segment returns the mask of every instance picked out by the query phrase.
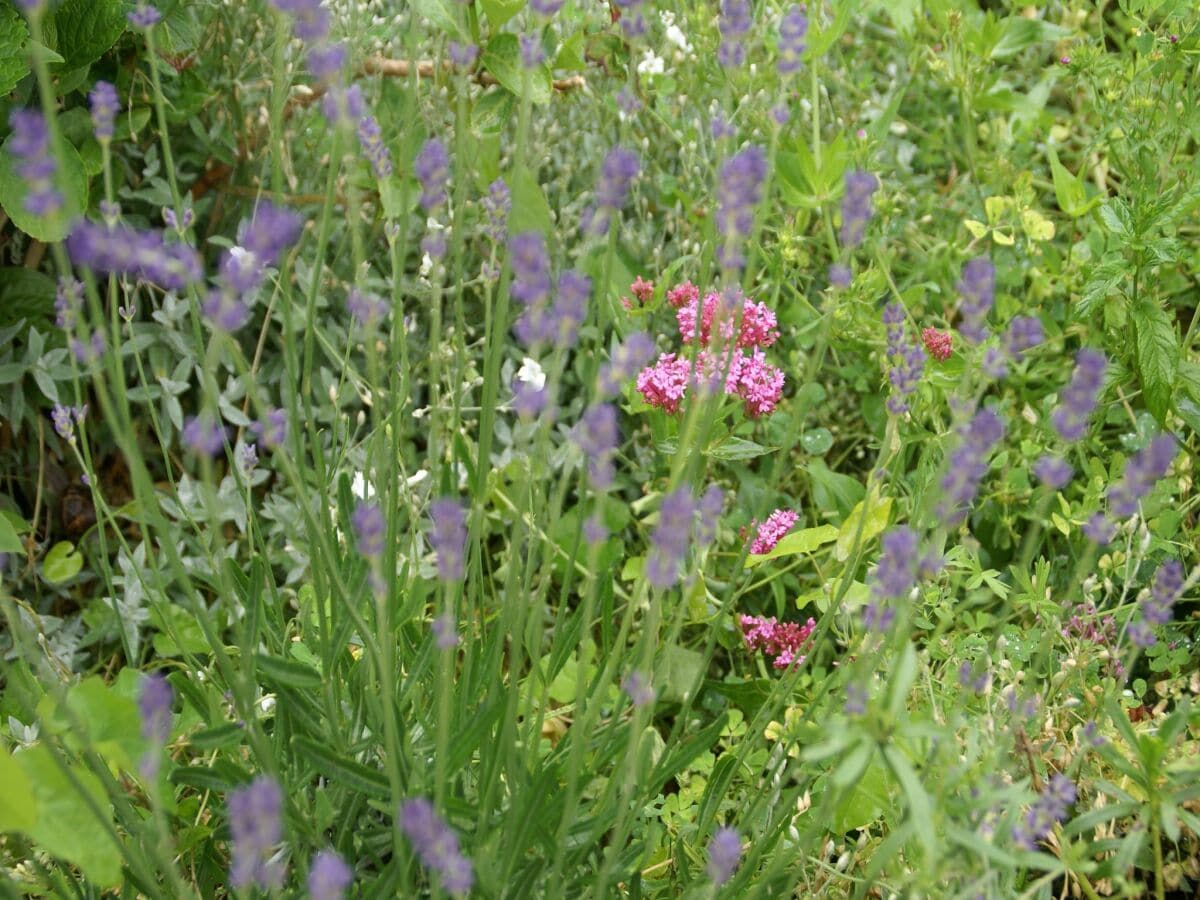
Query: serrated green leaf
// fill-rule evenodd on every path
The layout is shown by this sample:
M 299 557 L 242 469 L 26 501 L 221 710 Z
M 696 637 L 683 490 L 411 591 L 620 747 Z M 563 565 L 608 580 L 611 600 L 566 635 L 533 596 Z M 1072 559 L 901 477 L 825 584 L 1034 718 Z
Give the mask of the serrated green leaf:
M 38 240 L 48 243 L 57 242 L 66 237 L 71 224 L 87 208 L 88 184 L 82 161 L 74 147 L 65 140 L 58 140 L 59 150 L 56 157 L 55 183 L 64 200 L 62 209 L 48 216 L 35 216 L 23 207 L 28 183 L 14 171 L 13 159 L 9 148 L 11 136 L 0 150 L 0 205 L 18 228 Z
M 1058 40 L 1070 33 L 1067 29 L 1037 18 L 1028 18 L 1024 16 L 1010 16 L 1001 21 L 1002 28 L 999 40 L 992 48 L 990 55 L 992 59 L 1001 59 L 1015 54 L 1039 43 Z
M 813 528 L 808 528 L 788 534 L 781 538 L 769 553 L 762 555 L 749 555 L 745 567 L 751 568 L 772 559 L 803 553 L 810 553 L 820 547 L 837 539 L 838 529 L 830 524 Z
M 1152 301 L 1141 300 L 1131 308 L 1131 315 L 1135 328 L 1137 368 L 1147 408 L 1161 424 L 1165 424 L 1165 419 L 1171 407 L 1176 375 L 1181 351 L 1174 325 L 1168 314 Z
M 41 272 L 23 267 L 0 267 L 0 327 L 11 324 L 19 319 L 30 320 L 44 319 L 49 320 L 53 317 L 56 285 L 53 279 Z
M 76 551 L 74 545 L 68 541 L 61 541 L 54 545 L 47 554 L 43 562 L 43 575 L 46 581 L 52 584 L 62 583 L 74 577 L 81 571 L 83 563 L 83 556 Z
M 833 818 L 833 830 L 837 835 L 861 828 L 875 821 L 889 807 L 891 792 L 886 767 L 877 755 L 845 798 L 839 803 Z
M 128 6 L 124 0 L 63 0 L 55 9 L 53 17 L 56 36 L 55 50 L 63 57 L 65 69 L 75 69 L 89 65 L 98 59 L 115 44 L 126 29 Z
M 481 59 L 482 64 L 497 80 L 505 88 L 518 97 L 522 96 L 524 89 L 524 70 L 520 57 L 519 38 L 513 33 L 499 33 L 489 41 Z M 535 104 L 544 104 L 549 102 L 552 94 L 552 81 L 551 74 L 547 66 L 541 65 L 531 71 L 529 80 L 530 100 Z
M 11 5 L 0 5 L 0 95 L 8 94 L 29 71 L 26 46 L 29 40 L 29 31 L 25 20 Z

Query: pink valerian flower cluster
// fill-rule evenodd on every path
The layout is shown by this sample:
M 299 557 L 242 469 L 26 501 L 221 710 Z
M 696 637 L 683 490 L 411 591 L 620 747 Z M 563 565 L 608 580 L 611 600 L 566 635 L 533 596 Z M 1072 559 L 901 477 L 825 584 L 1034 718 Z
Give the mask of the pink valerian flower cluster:
M 652 300 L 654 291 L 654 282 L 645 280 L 641 276 L 637 276 L 630 286 L 630 290 L 639 305 L 645 306 Z M 634 306 L 634 301 L 627 297 L 621 297 L 621 305 L 627 310 L 632 310 Z
M 934 328 L 928 327 L 921 332 L 924 345 L 929 354 L 938 361 L 946 361 L 953 353 L 951 333 L 940 331 Z
M 756 535 L 751 545 L 749 553 L 757 555 L 762 555 L 771 552 L 780 540 L 793 526 L 798 520 L 798 514 L 791 510 L 775 509 L 763 523 L 752 522 L 751 529 L 756 529 Z
M 777 320 L 774 312 L 764 303 L 759 303 L 737 296 L 729 303 L 716 291 L 705 296 L 702 309 L 698 299 L 693 299 L 678 307 L 677 320 L 681 338 L 686 345 L 696 340 L 696 326 L 699 318 L 700 332 L 699 340 L 702 347 L 708 347 L 713 338 L 713 326 L 716 322 L 720 341 L 724 344 L 732 341 L 737 327 L 736 343 L 739 348 L 766 347 L 774 343 L 780 333 L 776 329 Z M 737 321 L 737 299 L 742 300 L 742 315 L 740 325 Z
M 781 399 L 785 380 L 783 371 L 767 362 L 763 348 L 772 345 L 779 335 L 775 313 L 764 304 L 746 299 L 739 293 L 725 297 L 712 292 L 701 302 L 699 289 L 688 281 L 665 292 L 668 302 L 677 309 L 677 322 L 683 344 L 698 342 L 700 347 L 694 371 L 690 360 L 681 354 L 666 353 L 639 374 L 636 386 L 647 402 L 669 413 L 677 411 L 689 385 L 695 381 L 709 389 L 742 398 L 746 415 L 755 418 L 770 414 Z
M 798 665 L 803 663 L 805 656 L 799 653 L 808 642 L 816 627 L 815 620 L 811 617 L 803 624 L 791 622 L 780 623 L 774 618 L 743 615 L 739 620 L 747 646 L 751 650 L 762 650 L 765 654 L 774 657 L 773 664 L 775 668 L 786 668 L 794 663 Z

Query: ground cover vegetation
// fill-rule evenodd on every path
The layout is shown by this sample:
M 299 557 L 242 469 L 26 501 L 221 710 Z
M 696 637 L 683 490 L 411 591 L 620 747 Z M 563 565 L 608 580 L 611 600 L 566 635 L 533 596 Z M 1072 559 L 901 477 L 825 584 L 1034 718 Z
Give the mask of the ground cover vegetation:
M 1200 670 L 1196 648 L 1200 418 L 1200 12 L 1188 0 L 894 0 L 659 0 L 161 0 L 0 0 L 0 885 L 5 895 L 72 897 L 893 897 L 1192 897 L 1200 883 Z

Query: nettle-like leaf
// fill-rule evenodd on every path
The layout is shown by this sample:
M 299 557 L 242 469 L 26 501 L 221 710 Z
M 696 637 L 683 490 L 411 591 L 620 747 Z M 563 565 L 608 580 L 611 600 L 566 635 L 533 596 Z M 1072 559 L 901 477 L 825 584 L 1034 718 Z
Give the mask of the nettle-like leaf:
M 55 8 L 53 19 L 53 31 L 56 37 L 54 49 L 62 56 L 64 69 L 69 71 L 87 66 L 94 62 L 112 47 L 125 31 L 127 24 L 126 15 L 132 5 L 125 0 L 64 0 Z
M 14 171 L 14 161 L 10 148 L 11 138 L 0 149 L 0 205 L 18 228 L 38 240 L 48 243 L 56 242 L 65 238 L 73 221 L 80 216 L 87 207 L 88 197 L 88 181 L 81 158 L 75 148 L 68 141 L 60 139 L 55 155 L 57 167 L 55 183 L 64 200 L 62 208 L 51 215 L 34 215 L 25 209 L 24 201 L 27 191 L 27 181 Z
M 29 66 L 26 46 L 29 39 L 29 29 L 24 19 L 13 7 L 0 3 L 0 95 L 8 94 L 29 71 Z
M 1165 418 L 1172 405 L 1174 387 L 1181 351 L 1173 322 L 1164 310 L 1151 301 L 1141 300 L 1131 308 L 1131 315 L 1136 329 L 1136 361 L 1146 406 L 1160 423 L 1165 423 Z

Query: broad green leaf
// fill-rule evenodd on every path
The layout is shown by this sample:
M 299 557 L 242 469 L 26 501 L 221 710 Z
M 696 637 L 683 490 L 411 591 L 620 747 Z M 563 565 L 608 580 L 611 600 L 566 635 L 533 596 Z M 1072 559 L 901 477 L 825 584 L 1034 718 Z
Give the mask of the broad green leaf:
M 823 456 L 833 446 L 833 435 L 829 429 L 822 427 L 806 430 L 801 436 L 801 444 L 806 453 L 817 456 Z
M 1165 419 L 1172 404 L 1175 379 L 1181 353 L 1175 328 L 1170 316 L 1153 301 L 1141 300 L 1131 308 L 1131 315 L 1135 328 L 1137 367 L 1147 408 L 1161 424 L 1165 424 Z
M 83 556 L 76 551 L 74 545 L 68 541 L 61 541 L 54 545 L 45 557 L 43 564 L 43 575 L 46 581 L 52 584 L 62 583 L 74 577 L 81 571 L 83 563 Z
M 55 715 L 57 721 L 63 728 L 70 728 L 76 723 L 81 724 L 86 733 L 82 735 L 71 735 L 87 741 L 111 766 L 131 771 L 146 750 L 146 744 L 141 736 L 139 712 L 135 700 L 117 693 L 98 676 L 91 676 L 72 686 L 67 697 L 67 705 L 75 720 Z
M 17 530 L 6 514 L 0 514 L 0 553 L 21 553 L 25 551 Z
M 479 0 L 484 12 L 494 29 L 498 30 L 507 22 L 520 12 L 527 0 Z
M 514 235 L 530 231 L 540 232 L 549 239 L 552 226 L 550 209 L 540 186 L 529 170 L 522 165 L 513 170 L 511 177 L 507 178 L 512 198 L 512 207 L 508 221 L 509 232 Z
M 857 746 L 847 754 L 843 755 L 841 760 L 830 776 L 830 782 L 837 787 L 844 788 L 856 783 L 863 775 L 871 761 L 876 745 L 874 741 L 867 739 L 860 741 Z
M 847 515 L 856 503 L 861 500 L 865 492 L 864 486 L 855 478 L 832 471 L 822 459 L 813 459 L 804 467 L 812 481 L 813 495 L 821 512 L 827 513 L 835 512 L 841 515 Z
M 932 857 L 936 850 L 937 841 L 933 826 L 933 815 L 932 802 L 907 756 L 896 744 L 889 744 L 882 749 L 892 772 L 900 783 L 908 805 L 908 815 L 927 854 Z
M 585 50 L 584 37 L 583 32 L 575 32 L 565 39 L 559 47 L 554 63 L 553 68 L 557 70 L 582 71 L 586 70 L 587 64 L 584 54 Z
M 698 684 L 704 670 L 705 658 L 703 654 L 675 644 L 669 644 L 660 652 L 653 683 L 656 688 L 660 688 L 660 698 L 672 701 L 683 701 Z
M 1056 153 L 1051 148 L 1049 156 L 1056 199 L 1061 210 L 1074 219 L 1085 214 L 1099 202 L 1099 198 L 1095 198 L 1089 203 L 1087 199 L 1086 191 L 1080 178 L 1073 175 L 1060 163 Z
M 765 447 L 752 441 L 733 436 L 730 436 L 706 452 L 708 456 L 727 461 L 734 461 L 750 459 L 773 452 L 779 448 Z
M 25 20 L 11 5 L 3 4 L 0 8 L 0 95 L 7 95 L 29 71 L 26 48 L 29 38 L 28 27 Z
M 46 851 L 78 866 L 82 873 L 98 887 L 115 887 L 121 880 L 120 852 L 106 827 L 98 821 L 90 805 L 52 757 L 52 751 L 42 743 L 13 757 L 23 769 L 34 795 L 37 809 L 37 820 L 25 832 Z M 71 766 L 72 776 L 111 826 L 111 807 L 100 783 L 93 775 L 80 767 Z
M 456 9 L 462 5 L 452 0 L 413 0 L 412 6 L 419 13 L 436 29 L 458 41 L 469 41 L 469 36 L 463 30 L 459 22 Z
M 508 32 L 498 34 L 489 41 L 481 59 L 482 64 L 497 80 L 506 89 L 519 97 L 523 95 L 525 71 L 521 62 L 518 36 Z M 531 101 L 535 104 L 544 104 L 549 102 L 552 92 L 552 80 L 548 67 L 541 65 L 531 71 L 529 85 Z
M 836 555 L 839 562 L 843 562 L 849 559 L 856 542 L 860 548 L 866 546 L 869 541 L 883 531 L 888 525 L 893 502 L 891 497 L 880 498 L 873 494 L 856 505 L 851 513 L 843 523 L 838 533 Z M 861 521 L 861 535 L 858 533 Z
M 317 670 L 303 663 L 259 653 L 255 656 L 256 667 L 266 679 L 279 687 L 299 689 L 316 689 L 322 686 L 323 678 Z
M 1021 219 L 1022 229 L 1028 238 L 1035 241 L 1047 241 L 1053 239 L 1055 232 L 1055 224 L 1039 212 L 1032 209 L 1026 209 L 1021 212 Z
M 1039 19 L 1022 16 L 1010 16 L 1002 21 L 1002 30 L 999 40 L 992 49 L 990 54 L 993 59 L 1001 59 L 1015 54 L 1039 43 L 1059 40 L 1070 33 L 1067 29 Z
M 126 29 L 128 6 L 125 0 L 63 0 L 54 10 L 54 27 L 56 34 L 55 50 L 63 57 L 65 69 L 75 69 L 87 66 L 94 62 L 113 46 Z
M 167 657 L 184 655 L 184 653 L 203 654 L 208 652 L 210 648 L 200 626 L 191 612 L 181 606 L 167 603 L 162 603 L 152 606 L 150 614 L 150 620 L 158 630 L 153 639 L 155 655 Z
M 0 150 L 0 205 L 18 228 L 38 240 L 48 243 L 57 242 L 66 237 L 72 221 L 82 214 L 87 207 L 88 183 L 82 162 L 76 149 L 65 140 L 58 140 L 59 151 L 56 155 L 57 168 L 55 182 L 64 199 L 63 208 L 49 216 L 36 216 L 25 210 L 26 181 L 15 172 L 10 148 L 11 136 Z
M 886 767 L 876 755 L 850 791 L 841 801 L 834 813 L 832 831 L 837 834 L 843 834 L 848 831 L 859 829 L 875 821 L 890 805 L 890 787 Z
M 29 320 L 49 320 L 53 318 L 56 287 L 55 281 L 44 273 L 22 267 L 0 267 L 0 327 L 9 325 L 20 319 Z
M 750 568 L 779 557 L 812 552 L 821 546 L 837 539 L 838 529 L 830 524 L 817 527 L 804 529 L 784 535 L 768 554 L 747 556 L 746 568 Z
M 0 785 L 4 786 L 0 793 L 0 832 L 11 831 L 28 831 L 33 828 L 37 820 L 37 807 L 32 787 L 24 770 L 9 754 L 4 745 L 0 743 Z
M 818 30 L 819 22 L 816 17 L 810 18 L 808 37 L 808 54 L 810 58 L 815 59 L 824 55 L 845 30 L 849 23 L 851 14 L 855 11 L 858 4 L 849 0 L 841 0 L 837 5 L 833 20 L 827 27 Z

